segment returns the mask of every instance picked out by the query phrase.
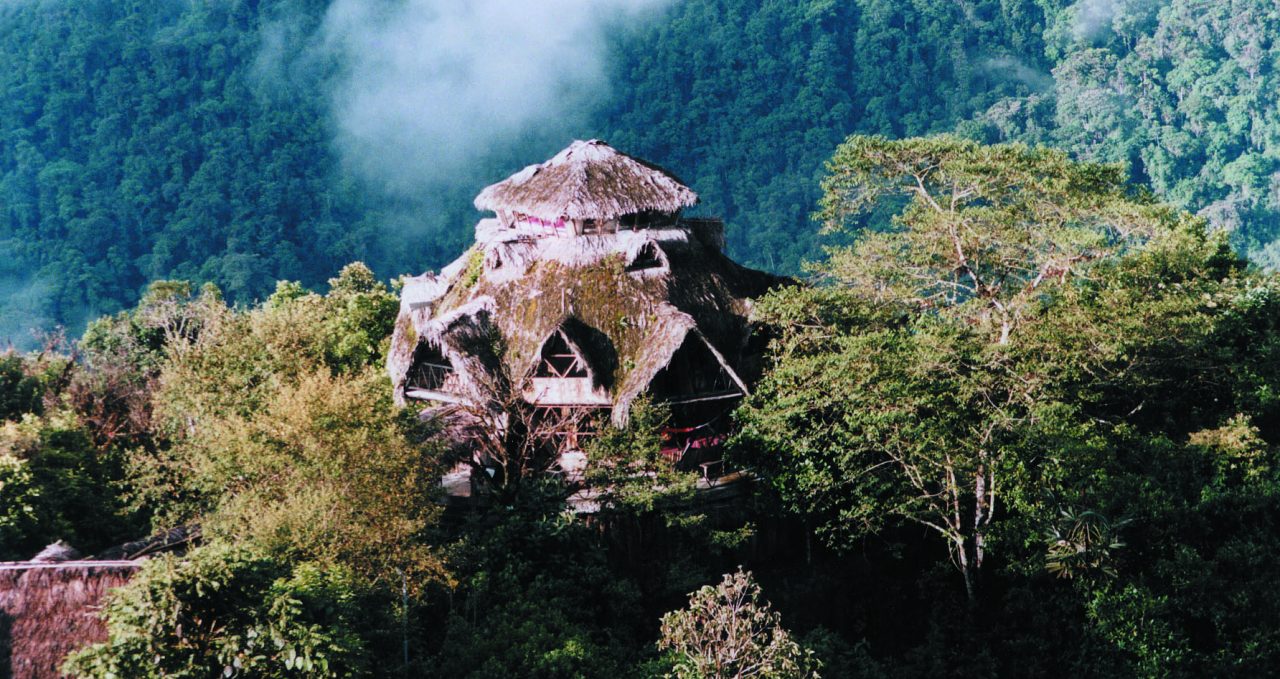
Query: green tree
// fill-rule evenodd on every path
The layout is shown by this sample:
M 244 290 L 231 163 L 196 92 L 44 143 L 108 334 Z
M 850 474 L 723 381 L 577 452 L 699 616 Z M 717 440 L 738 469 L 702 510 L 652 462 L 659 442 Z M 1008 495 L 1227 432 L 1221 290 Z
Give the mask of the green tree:
M 818 665 L 811 652 L 800 646 L 782 626 L 779 614 L 771 610 L 750 573 L 740 571 L 726 575 L 718 587 L 707 586 L 691 594 L 687 608 L 667 613 L 662 620 L 662 636 L 658 646 L 676 656 L 674 676 L 683 679 L 745 679 L 749 677 L 780 679 L 805 679 L 818 677 Z
M 1264 67 L 1276 54 L 1275 43 L 1267 38 L 1280 28 L 1271 6 L 1265 2 L 1204 3 L 1193 0 L 1176 0 L 1165 3 L 1131 0 L 1111 3 L 1045 3 L 1045 36 L 1054 84 L 1053 90 L 999 101 L 965 128 L 990 141 L 1013 140 L 1050 144 L 1086 160 L 1123 162 L 1132 178 L 1150 183 L 1155 192 L 1178 207 L 1192 210 L 1231 233 L 1233 244 L 1263 266 L 1275 267 L 1276 205 L 1271 188 L 1276 144 L 1274 100 L 1265 94 L 1275 87 L 1275 75 Z M 1007 113 L 1032 109 L 1037 111 L 1014 122 Z
M 686 502 L 692 498 L 697 479 L 696 473 L 677 471 L 674 461 L 663 455 L 661 430 L 667 424 L 670 414 L 669 407 L 642 398 L 633 404 L 626 427 L 618 428 L 606 422 L 600 424 L 598 434 L 590 439 L 585 447 L 587 458 L 585 482 L 597 492 L 602 512 L 638 513 L 651 512 L 658 508 Z
M 41 417 L 27 414 L 21 422 L 7 422 L 0 426 L 0 459 L 4 460 L 4 485 L 3 506 L 5 539 L 0 541 L 0 560 L 29 559 L 45 545 L 61 539 L 88 554 L 129 538 L 140 528 L 140 516 L 128 510 L 125 497 L 123 451 L 95 446 L 91 429 L 83 425 L 74 412 L 65 408 Z
M 0 419 L 9 420 L 20 419 L 23 414 L 30 413 L 39 415 L 43 408 L 44 387 L 38 377 L 28 374 L 26 362 L 23 357 L 15 352 L 10 351 L 0 356 Z
M 278 677 L 367 677 L 370 660 L 359 626 L 363 616 L 352 580 L 342 570 L 302 564 L 293 567 L 234 548 L 208 545 L 179 558 L 167 555 L 150 560 L 127 584 L 110 594 L 103 611 L 108 631 L 108 640 L 76 652 L 68 658 L 64 670 L 77 677 L 196 677 L 231 676 Z
M 30 540 L 30 536 L 38 534 L 40 519 L 37 507 L 41 493 L 25 461 L 7 453 L 0 455 L 0 558 L 7 560 L 17 560 L 31 556 L 22 549 Z
M 649 631 L 643 616 L 644 604 L 633 581 L 609 561 L 608 546 L 601 533 L 564 511 L 563 488 L 530 481 L 511 506 L 500 506 L 474 516 L 457 541 L 448 546 L 448 556 L 458 584 L 449 594 L 437 651 L 428 662 L 429 675 L 488 679 L 515 676 L 549 679 L 557 677 L 600 678 L 634 676 L 628 669 L 641 656 Z
M 442 451 L 429 428 L 392 404 L 389 384 L 378 366 L 399 304 L 362 264 L 345 267 L 324 296 L 312 293 L 285 282 L 265 304 L 249 309 L 231 309 L 213 295 L 150 295 L 129 318 L 164 332 L 153 401 L 160 445 L 136 449 L 130 454 L 131 478 L 139 501 L 154 511 L 161 526 L 197 520 L 214 537 L 247 544 L 285 561 L 311 560 L 344 566 L 361 577 L 389 582 L 408 574 L 417 586 L 441 575 L 439 560 L 420 538 L 439 512 L 435 500 Z
M 854 247 L 834 249 L 822 273 L 868 298 L 892 305 L 930 311 L 991 333 L 998 344 L 1008 344 L 1014 329 L 1030 315 L 1051 286 L 1063 284 L 1087 270 L 1091 263 L 1140 243 L 1177 221 L 1178 216 L 1127 184 L 1121 167 L 1074 163 L 1062 152 L 1016 145 L 986 146 L 949 136 L 892 141 L 883 138 L 854 136 L 841 145 L 830 160 L 818 217 L 830 232 L 846 228 L 852 218 L 886 201 L 907 203 L 887 232 L 864 234 Z
M 989 532 L 1005 482 L 1024 461 L 1021 432 L 1033 422 L 1054 423 L 1043 392 L 1016 362 L 1014 347 L 1027 327 L 1057 312 L 1048 303 L 1060 289 L 1087 275 L 1093 265 L 1168 230 L 1178 217 L 1128 188 L 1118 167 L 1074 164 L 1059 152 L 1015 146 L 986 147 L 949 137 L 896 141 L 852 136 L 833 156 L 820 215 L 829 229 L 841 229 L 851 217 L 885 199 L 906 201 L 891 231 L 865 234 L 851 247 L 833 250 L 820 272 L 830 281 L 826 289 L 782 292 L 761 306 L 761 319 L 784 327 L 775 349 L 775 368 L 744 413 L 744 440 L 786 453 L 796 471 L 782 469 L 787 496 L 806 505 L 831 501 L 828 484 L 848 485 L 851 496 L 834 500 L 836 534 L 877 528 L 893 515 L 923 525 L 945 538 L 971 598 L 976 598 Z

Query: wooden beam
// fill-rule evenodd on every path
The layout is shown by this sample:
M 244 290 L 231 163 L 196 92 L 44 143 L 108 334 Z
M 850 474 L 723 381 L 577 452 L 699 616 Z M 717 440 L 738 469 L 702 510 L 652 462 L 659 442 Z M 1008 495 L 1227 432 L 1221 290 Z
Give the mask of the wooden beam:
M 719 400 L 726 400 L 744 397 L 743 393 L 739 391 L 723 392 L 715 394 L 702 395 L 679 399 L 666 400 L 664 402 L 670 405 L 679 405 L 691 403 L 712 401 Z

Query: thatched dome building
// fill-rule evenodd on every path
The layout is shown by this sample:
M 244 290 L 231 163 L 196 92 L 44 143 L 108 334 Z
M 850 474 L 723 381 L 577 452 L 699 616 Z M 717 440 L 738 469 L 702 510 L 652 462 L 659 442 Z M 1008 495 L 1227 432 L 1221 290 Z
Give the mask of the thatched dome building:
M 475 205 L 499 212 L 499 219 L 482 219 L 476 227 L 476 244 L 443 271 L 406 279 L 387 367 L 400 403 L 475 405 L 485 400 L 488 386 L 498 380 L 517 385 L 527 404 L 551 411 L 583 410 L 610 415 L 619 425 L 627 420 L 632 403 L 643 394 L 672 405 L 675 428 L 704 433 L 726 423 L 725 413 L 748 392 L 760 351 L 749 322 L 752 300 L 783 280 L 739 266 L 723 254 L 723 224 L 717 219 L 680 219 L 680 208 L 696 203 L 696 195 L 667 172 L 620 153 L 598 141 L 576 142 L 546 163 L 528 168 L 481 193 Z M 612 228 L 543 229 L 527 220 L 553 218 L 572 223 L 613 224 Z

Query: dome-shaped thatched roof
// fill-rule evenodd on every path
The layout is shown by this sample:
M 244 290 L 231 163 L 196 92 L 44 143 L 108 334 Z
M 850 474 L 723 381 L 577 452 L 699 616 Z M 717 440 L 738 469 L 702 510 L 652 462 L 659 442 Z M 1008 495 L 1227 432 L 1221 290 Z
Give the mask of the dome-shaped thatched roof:
M 483 210 L 517 212 L 544 219 L 612 219 L 623 215 L 651 211 L 672 213 L 698 202 L 698 195 L 666 170 L 619 152 L 600 140 L 575 142 L 544 163 L 527 167 L 503 181 L 485 188 L 475 199 L 476 208 Z
M 753 358 L 749 345 L 751 301 L 786 280 L 739 266 L 720 252 L 714 233 L 724 227 L 718 222 L 689 220 L 673 228 L 620 232 L 609 238 L 523 240 L 501 228 L 496 220 L 484 220 L 477 228 L 477 245 L 438 274 L 406 279 L 387 364 L 397 400 L 424 398 L 445 402 L 475 402 L 485 398 L 480 387 L 510 376 L 518 380 L 533 375 L 545 343 L 562 332 L 571 351 L 583 358 L 595 392 L 573 393 L 578 405 L 609 406 L 614 422 L 625 423 L 632 401 L 650 389 L 657 377 L 688 344 L 709 370 L 719 370 L 746 395 Z M 413 394 L 419 352 L 424 345 L 440 356 L 432 362 L 449 365 L 449 374 L 425 396 Z

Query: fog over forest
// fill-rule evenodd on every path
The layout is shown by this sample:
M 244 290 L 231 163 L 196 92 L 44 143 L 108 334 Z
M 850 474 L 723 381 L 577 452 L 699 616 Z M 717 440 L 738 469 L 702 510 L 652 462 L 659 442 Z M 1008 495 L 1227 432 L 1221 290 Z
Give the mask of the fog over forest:
M 0 677 L 453 677 L 460 679 L 1207 677 L 1271 676 L 1280 661 L 1280 188 L 1280 10 L 1267 0 L 0 0 L 0 496 Z

